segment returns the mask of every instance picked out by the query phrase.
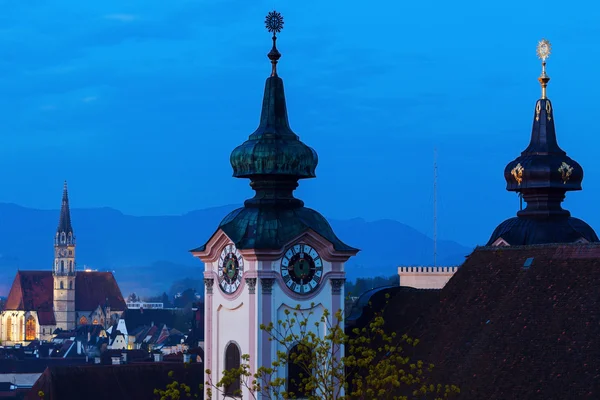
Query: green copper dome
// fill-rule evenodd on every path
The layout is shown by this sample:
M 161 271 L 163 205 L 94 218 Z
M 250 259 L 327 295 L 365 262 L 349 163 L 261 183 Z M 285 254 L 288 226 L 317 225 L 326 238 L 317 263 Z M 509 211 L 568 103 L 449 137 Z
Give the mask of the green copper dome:
M 301 142 L 298 137 L 291 129 L 289 125 L 283 83 L 282 79 L 277 76 L 271 76 L 266 81 L 260 123 L 255 132 L 249 136 L 249 139 L 234 149 L 230 157 L 234 177 L 243 178 L 252 178 L 261 175 L 288 177 L 297 179 L 314 178 L 318 160 L 317 153 L 310 147 Z
M 347 245 L 336 236 L 327 220 L 316 211 L 305 207 L 303 201 L 294 197 L 294 192 L 300 179 L 314 178 L 318 160 L 315 150 L 303 143 L 289 126 L 283 82 L 277 74 L 276 65 L 281 55 L 275 45 L 277 38 L 275 34 L 281 30 L 283 23 L 281 15 L 274 11 L 267 16 L 267 27 L 273 34 L 273 47 L 268 55 L 272 65 L 272 74 L 266 81 L 260 123 L 258 127 L 245 142 L 234 149 L 230 157 L 234 178 L 250 178 L 250 185 L 255 192 L 254 197 L 245 201 L 244 206 L 233 211 L 222 220 L 217 231 L 222 230 L 238 249 L 279 249 L 306 231 L 312 230 L 330 242 L 336 250 L 355 254 L 358 250 Z M 205 245 L 191 251 L 205 251 Z

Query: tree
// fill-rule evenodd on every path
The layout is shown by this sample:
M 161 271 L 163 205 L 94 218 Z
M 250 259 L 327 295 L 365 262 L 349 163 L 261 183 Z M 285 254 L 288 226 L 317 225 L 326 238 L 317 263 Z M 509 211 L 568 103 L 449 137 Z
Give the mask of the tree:
M 127 302 L 129 302 L 133 303 L 139 301 L 139 300 L 138 296 L 135 293 L 131 293 L 128 297 Z
M 280 347 L 272 364 L 267 367 L 260 367 L 256 373 L 250 374 L 250 359 L 247 354 L 243 355 L 240 367 L 223 372 L 223 378 L 219 382 L 206 381 L 207 395 L 210 400 L 216 392 L 219 398 L 230 398 L 239 397 L 241 389 L 232 395 L 225 395 L 225 389 L 236 380 L 241 380 L 241 388 L 246 388 L 255 400 L 259 394 L 268 399 L 288 399 L 300 396 L 311 400 L 388 399 L 431 398 L 438 399 L 447 398 L 461 391 L 454 385 L 433 384 L 428 377 L 434 366 L 421 361 L 411 362 L 403 348 L 416 346 L 418 341 L 403 335 L 399 337 L 396 333 L 386 333 L 383 310 L 376 312 L 371 322 L 361 329 L 356 329 L 348 336 L 342 328 L 343 314 L 341 310 L 332 315 L 327 309 L 315 322 L 311 323 L 313 311 L 303 313 L 298 305 L 294 311 L 286 310 L 284 319 L 268 326 L 261 325 L 261 329 L 269 335 L 269 340 L 277 342 Z M 289 382 L 277 375 L 277 371 L 286 368 L 294 373 Z M 314 333 L 322 330 L 324 324 L 327 333 L 322 337 Z

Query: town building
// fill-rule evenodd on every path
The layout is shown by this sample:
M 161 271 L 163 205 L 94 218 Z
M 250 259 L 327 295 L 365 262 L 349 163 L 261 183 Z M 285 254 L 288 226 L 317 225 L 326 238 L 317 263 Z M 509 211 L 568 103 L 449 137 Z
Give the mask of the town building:
M 207 243 L 191 251 L 205 263 L 205 367 L 212 372 L 205 379 L 214 383 L 221 379 L 222 371 L 240 367 L 241 355 L 248 354 L 252 372 L 262 367 L 270 367 L 280 351 L 288 353 L 288 349 L 269 339 L 269 335 L 259 328 L 284 319 L 286 312 L 293 312 L 298 305 L 305 313 L 314 312 L 308 325 L 312 329 L 326 308 L 333 313 L 344 308 L 344 263 L 359 251 L 338 239 L 325 218 L 316 211 L 305 207 L 303 201 L 293 196 L 299 180 L 314 178 L 318 160 L 315 150 L 303 143 L 289 126 L 283 83 L 276 69 L 280 54 L 276 47 L 276 35 L 284 25 L 280 13 L 270 12 L 266 20 L 267 29 L 273 33 L 273 46 L 268 56 L 272 64 L 272 74 L 266 81 L 259 127 L 246 141 L 232 151 L 230 160 L 235 178 L 249 178 L 256 196 L 245 201 L 244 207 L 235 210 L 225 217 Z M 281 367 L 277 375 L 287 379 L 286 387 L 300 381 L 299 372 Z M 230 395 L 241 388 L 244 399 L 250 396 L 246 389 L 236 382 L 224 389 Z
M 554 123 L 554 110 L 545 92 L 549 81 L 545 67 L 550 48 L 549 42 L 542 40 L 538 46 L 538 54 L 542 60 L 542 95 L 535 105 L 530 146 L 517 159 L 508 164 L 504 172 L 508 190 L 521 193 L 528 206 L 496 228 L 486 246 L 476 248 L 441 290 L 420 290 L 403 287 L 371 291 L 360 298 L 347 324 L 348 329 L 367 326 L 375 311 L 383 311 L 388 331 L 420 339 L 420 343 L 410 355 L 412 359 L 436 365 L 425 383 L 455 384 L 461 389 L 460 399 L 488 399 L 492 400 L 534 398 L 551 399 L 600 398 L 600 323 L 598 288 L 600 284 L 600 244 L 593 228 L 560 207 L 566 191 L 581 190 L 583 169 L 558 147 Z
M 4 310 L 0 314 L 0 339 L 3 344 L 27 343 L 36 340 L 51 340 L 57 330 L 72 330 L 79 326 L 92 324 L 107 327 L 118 318 L 126 309 L 126 305 L 116 280 L 111 272 L 77 271 L 76 258 L 76 239 L 72 228 L 67 186 L 66 181 L 64 184 L 59 222 L 54 239 L 54 262 L 51 269 L 35 271 L 18 271 L 8 296 Z

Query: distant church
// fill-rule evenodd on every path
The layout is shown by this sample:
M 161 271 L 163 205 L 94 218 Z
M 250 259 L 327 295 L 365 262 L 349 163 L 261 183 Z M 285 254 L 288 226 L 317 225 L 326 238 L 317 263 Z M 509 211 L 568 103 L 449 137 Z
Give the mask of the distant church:
M 29 342 L 35 340 L 50 340 L 56 330 L 72 330 L 78 326 L 92 324 L 107 327 L 113 319 L 118 318 L 126 309 L 126 304 L 112 272 L 99 272 L 77 271 L 75 259 L 76 241 L 71 222 L 67 186 L 65 181 L 59 222 L 54 241 L 55 254 L 53 268 L 41 271 L 18 271 L 8 296 L 5 308 L 0 317 L 0 340 L 5 344 Z

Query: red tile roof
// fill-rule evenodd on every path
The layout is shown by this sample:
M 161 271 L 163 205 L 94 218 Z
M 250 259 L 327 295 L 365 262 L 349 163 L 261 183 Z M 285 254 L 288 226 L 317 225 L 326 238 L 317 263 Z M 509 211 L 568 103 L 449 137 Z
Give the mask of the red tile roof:
M 53 309 L 53 277 L 51 271 L 18 271 L 6 301 L 6 310 L 18 310 L 37 311 L 41 325 L 51 325 L 55 324 Z M 75 307 L 77 311 L 92 311 L 100 305 L 106 305 L 107 299 L 112 311 L 124 311 L 127 307 L 113 274 L 109 272 L 78 272 L 76 279 Z
M 422 313 L 424 317 L 417 321 L 388 318 L 393 329 L 421 339 L 417 356 L 425 361 L 436 364 L 438 381 L 460 385 L 462 392 L 460 399 L 505 399 L 534 398 L 555 399 L 580 398 L 600 398 L 600 244 L 582 244 L 479 248 L 473 252 L 440 293 L 440 302 Z M 524 264 L 529 258 L 533 259 L 529 268 L 524 270 Z M 391 302 L 390 313 L 395 310 Z

